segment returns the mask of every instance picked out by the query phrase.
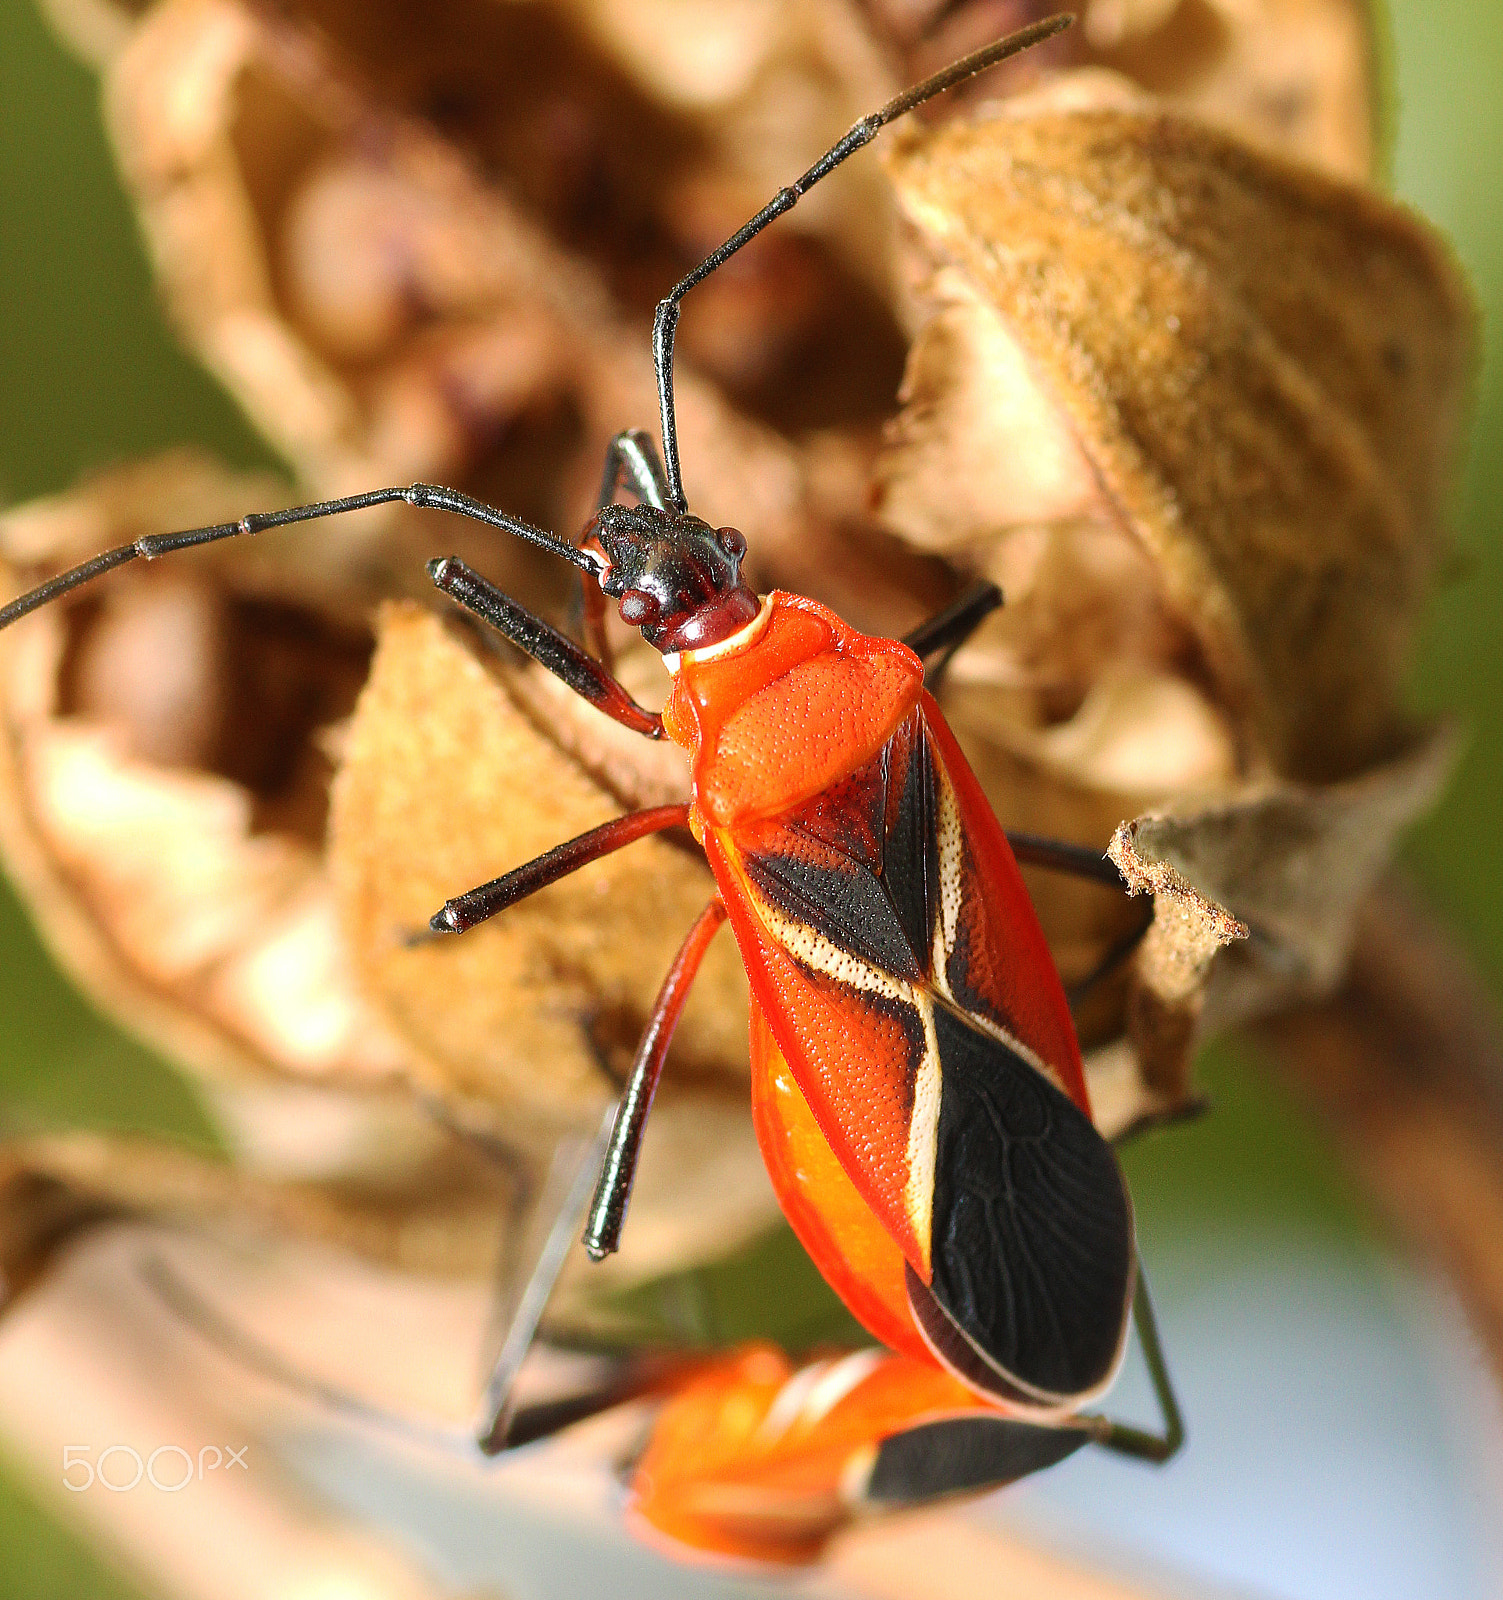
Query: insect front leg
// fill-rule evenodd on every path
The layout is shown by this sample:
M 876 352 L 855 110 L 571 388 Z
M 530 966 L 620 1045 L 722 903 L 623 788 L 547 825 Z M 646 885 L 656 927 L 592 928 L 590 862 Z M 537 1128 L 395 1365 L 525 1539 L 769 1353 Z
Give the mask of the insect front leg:
M 639 705 L 606 666 L 454 556 L 428 563 L 429 576 L 441 591 L 486 622 L 594 706 L 628 728 L 654 739 L 665 737 L 661 716 Z

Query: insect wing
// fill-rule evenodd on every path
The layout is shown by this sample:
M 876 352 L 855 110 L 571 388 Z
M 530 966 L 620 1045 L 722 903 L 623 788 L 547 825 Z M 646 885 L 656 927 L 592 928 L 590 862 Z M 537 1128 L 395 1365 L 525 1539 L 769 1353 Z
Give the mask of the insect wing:
M 727 900 L 758 1004 L 831 1150 L 906 1258 L 909 1306 L 925 1340 L 946 1365 L 987 1394 L 1044 1411 L 1070 1407 L 1110 1382 L 1122 1349 L 1135 1265 L 1130 1207 L 1115 1157 L 1088 1117 L 1076 1043 L 1059 982 L 1002 832 L 932 701 L 911 713 L 877 758 L 800 809 L 706 841 L 723 879 L 742 889 Z

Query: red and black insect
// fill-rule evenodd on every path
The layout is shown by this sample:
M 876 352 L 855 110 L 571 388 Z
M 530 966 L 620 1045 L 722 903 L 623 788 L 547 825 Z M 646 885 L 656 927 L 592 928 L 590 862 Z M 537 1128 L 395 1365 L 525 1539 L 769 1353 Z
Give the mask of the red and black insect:
M 855 1316 L 907 1364 L 908 1379 L 888 1379 L 866 1485 L 885 1504 L 1016 1478 L 1089 1442 L 1163 1460 L 1183 1436 L 1138 1269 L 1131 1202 L 1113 1151 L 1093 1125 L 1070 1009 L 1018 870 L 1017 856 L 1116 883 L 1111 867 L 1087 851 L 1005 836 L 925 684 L 925 662 L 946 659 L 1002 597 L 984 584 L 901 642 L 862 635 L 816 601 L 782 592 L 759 598 L 740 578 L 745 538 L 691 514 L 681 484 L 673 395 L 674 336 L 681 298 L 895 117 L 1069 24 L 1058 16 L 973 53 L 866 118 L 674 288 L 657 309 L 652 342 L 661 400 L 662 457 L 644 432 L 622 432 L 609 446 L 598 510 L 574 546 L 452 489 L 420 484 L 379 490 L 124 545 L 60 575 L 0 609 L 0 627 L 124 562 L 393 501 L 450 511 L 511 533 L 580 568 L 592 655 L 454 557 L 429 564 L 437 587 L 626 728 L 682 746 L 691 764 L 692 800 L 624 815 L 448 902 L 432 919 L 432 935 L 457 935 L 586 863 L 655 831 L 687 825 L 709 859 L 717 891 L 689 933 L 660 991 L 611 1131 L 584 1237 L 597 1259 L 616 1249 L 654 1088 L 688 992 L 711 937 L 729 919 L 751 985 L 754 1118 L 774 1185 L 798 1237 Z M 1167 1424 L 1162 1438 L 1083 1413 L 1115 1378 L 1134 1309 Z M 602 627 L 606 595 L 661 653 L 674 681 L 662 715 L 638 705 L 613 675 Z M 506 1443 L 508 1386 L 557 1265 L 543 1261 L 492 1386 L 483 1449 Z M 892 1382 L 913 1386 L 909 1411 L 892 1405 Z M 934 1380 L 952 1384 L 952 1405 L 935 1410 Z

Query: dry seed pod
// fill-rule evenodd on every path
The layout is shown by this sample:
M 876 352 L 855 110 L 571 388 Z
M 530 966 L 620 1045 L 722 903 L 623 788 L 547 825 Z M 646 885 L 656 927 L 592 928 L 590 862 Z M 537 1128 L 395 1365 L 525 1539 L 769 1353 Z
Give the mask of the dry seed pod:
M 586 513 L 607 437 L 657 409 L 644 332 L 655 297 L 764 198 L 761 170 L 747 170 L 744 152 L 770 140 L 707 136 L 701 111 L 653 102 L 561 7 L 500 8 L 476 1 L 432 28 L 395 8 L 292 7 L 279 20 L 227 1 L 170 0 L 150 12 L 109 66 L 110 127 L 172 311 L 185 336 L 317 494 L 412 478 L 450 481 L 546 526 L 574 526 Z M 787 394 L 802 408 L 797 422 L 880 417 L 901 371 L 902 340 L 879 294 L 856 277 L 878 280 L 869 240 L 842 251 L 800 242 L 799 223 L 710 285 L 685 314 L 680 421 L 695 494 L 709 514 L 790 545 L 806 522 L 792 451 L 743 412 Z M 694 378 L 698 326 L 721 347 L 726 372 L 758 370 L 730 402 Z M 489 568 L 496 579 L 556 603 L 562 590 L 515 551 L 497 550 Z M 841 94 L 828 87 L 809 131 L 819 139 L 850 103 L 889 91 L 862 70 Z M 779 347 L 805 372 L 796 382 L 758 363 Z M 876 202 L 843 207 L 854 220 L 886 215 Z M 788 306 L 803 299 L 796 328 L 780 328 Z M 789 141 L 788 117 L 759 119 Z M 744 331 L 724 349 L 730 323 Z
M 938 504 L 908 489 L 911 461 L 935 475 L 943 403 L 900 424 L 902 445 L 886 466 L 885 518 L 903 532 L 953 547 L 994 542 L 999 525 L 1076 516 L 1123 524 L 1154 563 L 1166 606 L 1200 653 L 1217 701 L 1235 717 L 1238 734 L 1281 773 L 1320 781 L 1347 775 L 1395 751 L 1404 735 L 1398 695 L 1418 608 L 1439 555 L 1439 504 L 1454 455 L 1471 368 L 1470 303 L 1437 239 L 1407 212 L 1371 194 L 1280 164 L 1181 119 L 1147 113 L 1045 114 L 1027 107 L 911 142 L 891 163 L 901 196 L 934 253 L 957 267 L 974 295 L 974 322 L 1016 346 L 1087 471 L 1057 503 L 998 511 L 954 494 Z M 1001 445 L 1009 412 L 967 420 L 972 455 L 984 429 Z
M 1454 453 L 1471 369 L 1471 306 L 1445 251 L 1416 219 L 1373 194 L 1301 171 L 1204 128 L 1150 109 L 1053 110 L 1068 83 L 988 117 L 909 139 L 889 163 L 931 269 L 935 312 L 912 350 L 905 399 L 881 467 L 881 515 L 910 541 L 997 576 L 1011 597 L 963 665 L 950 710 L 1005 821 L 1042 828 L 1040 801 L 1052 789 L 1053 828 L 1101 843 L 1123 812 L 1173 808 L 1172 861 L 1251 926 L 1267 959 L 1239 972 L 1235 1014 L 1273 1006 L 1337 980 L 1356 909 L 1405 826 L 1437 795 L 1449 757 L 1409 727 L 1400 696 L 1411 639 L 1440 551 L 1440 500 Z M 1132 1042 L 1147 1080 L 1182 1081 L 1190 1034 L 1174 1049 L 1144 1025 Z M 1260 850 L 1219 859 L 1216 845 L 1257 831 Z

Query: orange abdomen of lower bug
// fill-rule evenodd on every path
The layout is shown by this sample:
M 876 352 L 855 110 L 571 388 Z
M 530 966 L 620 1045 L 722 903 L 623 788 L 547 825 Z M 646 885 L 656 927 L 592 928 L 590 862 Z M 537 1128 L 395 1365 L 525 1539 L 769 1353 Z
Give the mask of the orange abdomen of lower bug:
M 754 1345 L 735 1353 L 689 1382 L 666 1403 L 631 1480 L 628 1515 L 649 1538 L 724 1558 L 788 1565 L 816 1560 L 829 1538 L 859 1507 L 862 1490 L 882 1440 L 924 1420 L 990 1410 L 939 1368 L 871 1350 L 812 1363 L 796 1371 L 786 1356 L 770 1345 Z

